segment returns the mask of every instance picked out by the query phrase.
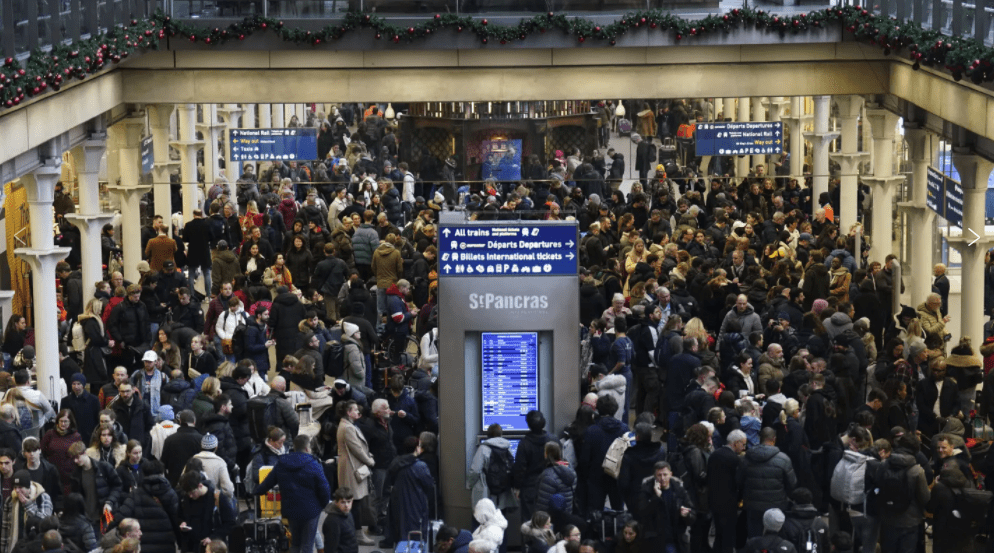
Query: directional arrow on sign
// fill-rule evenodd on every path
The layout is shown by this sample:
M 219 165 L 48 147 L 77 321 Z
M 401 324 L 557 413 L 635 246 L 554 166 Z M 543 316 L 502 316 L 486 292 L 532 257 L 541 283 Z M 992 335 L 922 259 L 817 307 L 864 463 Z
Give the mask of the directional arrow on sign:
M 979 242 L 980 237 L 976 232 L 969 228 L 967 230 L 972 234 L 974 235 L 975 239 L 968 244 L 969 246 L 973 246 L 978 240 Z
M 775 136 L 779 136 L 780 134 L 780 132 L 779 131 L 775 131 L 774 134 Z
M 446 273 L 450 272 L 451 268 L 450 265 L 447 264 L 443 267 Z
M 566 257 L 570 260 L 573 260 L 575 256 L 574 256 L 571 251 L 570 253 L 568 253 Z
M 575 243 L 571 240 L 567 242 L 566 245 L 571 248 L 573 247 Z
M 450 229 L 447 228 L 443 230 L 443 234 L 447 237 L 449 236 L 451 232 Z

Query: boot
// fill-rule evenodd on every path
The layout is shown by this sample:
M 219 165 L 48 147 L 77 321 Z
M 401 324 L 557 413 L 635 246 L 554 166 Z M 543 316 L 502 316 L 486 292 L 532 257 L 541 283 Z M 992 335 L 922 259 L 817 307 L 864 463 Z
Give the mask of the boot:
M 375 540 L 369 536 L 365 527 L 358 533 L 357 540 L 358 545 L 372 546 L 376 544 Z

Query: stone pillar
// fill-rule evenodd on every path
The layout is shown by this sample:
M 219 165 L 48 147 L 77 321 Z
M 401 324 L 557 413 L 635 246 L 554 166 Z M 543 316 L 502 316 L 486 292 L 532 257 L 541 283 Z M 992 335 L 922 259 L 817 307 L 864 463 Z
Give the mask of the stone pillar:
M 714 108 L 715 120 L 719 120 L 718 117 L 722 113 L 725 106 L 723 98 L 719 98 L 715 97 L 714 100 Z
M 56 264 L 68 256 L 72 249 L 63 247 L 54 247 L 53 232 L 54 212 L 53 205 L 55 184 L 61 177 L 61 166 L 62 154 L 49 144 L 41 147 L 48 150 L 43 156 L 43 165 L 30 174 L 21 178 L 26 193 L 30 221 L 31 243 L 30 247 L 14 249 L 15 255 L 30 265 L 32 277 L 32 304 L 34 315 L 33 322 L 35 337 L 37 387 L 46 398 L 58 401 L 59 357 L 59 336 L 57 316 L 56 285 Z
M 117 196 L 120 202 L 122 217 L 122 230 L 120 236 L 123 253 L 124 278 L 132 282 L 138 282 L 139 276 L 137 265 L 142 258 L 141 243 L 141 230 L 140 197 L 151 188 L 139 185 L 140 151 L 140 138 L 144 123 L 143 119 L 131 118 L 120 122 L 114 127 L 121 126 L 122 143 L 119 148 L 121 184 L 109 186 L 109 190 Z
M 724 106 L 724 117 L 731 122 L 737 121 L 736 120 L 737 113 L 736 108 L 736 98 L 725 98 L 723 102 Z
M 783 120 L 782 113 L 783 108 L 789 103 L 782 97 L 771 97 L 764 103 L 768 108 L 768 113 L 769 121 L 774 122 L 779 122 Z M 767 156 L 767 175 L 775 176 L 775 169 L 773 160 L 778 158 Z M 788 150 L 786 145 L 783 140 L 783 136 L 780 137 L 781 142 L 779 146 L 783 147 L 784 151 Z
M 752 114 L 751 121 L 756 122 L 767 122 L 765 104 L 769 98 L 761 97 L 758 98 L 752 99 L 751 105 L 752 109 Z M 767 156 L 764 154 L 754 154 L 752 157 L 752 166 L 755 167 L 767 164 Z
M 223 137 L 225 148 L 225 175 L 233 191 L 237 188 L 232 184 L 237 180 L 241 173 L 240 162 L 231 161 L 230 157 L 230 130 L 239 128 L 243 110 L 235 104 L 225 104 L 224 107 L 218 110 L 218 114 L 224 119 L 223 132 Z M 235 200 L 234 193 L 231 200 Z
M 241 124 L 243 128 L 252 129 L 257 128 L 256 117 L 256 104 L 242 104 L 241 108 L 243 111 Z
M 840 152 L 830 155 L 832 159 L 840 164 L 840 202 L 838 211 L 840 234 L 848 232 L 850 226 L 858 220 L 858 190 L 859 164 L 866 160 L 867 155 L 863 152 L 858 152 L 859 128 L 858 122 L 864 100 L 861 96 L 851 95 L 833 97 L 839 111 L 838 120 L 840 127 L 842 142 Z M 881 245 L 886 253 L 890 253 L 891 248 L 889 242 Z M 888 222 L 891 216 L 888 210 Z
M 172 205 L 171 186 L 171 174 L 177 165 L 170 160 L 169 155 L 170 136 L 169 129 L 174 107 L 170 104 L 149 105 L 149 115 L 153 139 L 154 157 L 153 172 L 153 191 L 155 210 L 155 214 L 161 215 L 166 219 L 170 219 L 174 209 Z
M 818 201 L 821 194 L 828 191 L 829 171 L 829 160 L 828 149 L 831 142 L 840 135 L 836 132 L 829 132 L 830 101 L 831 96 L 814 96 L 814 133 L 804 133 L 804 137 L 812 144 L 813 159 L 812 168 L 812 213 L 820 208 Z
M 79 198 L 78 213 L 66 214 L 66 218 L 79 228 L 81 235 L 81 268 L 84 305 L 92 298 L 95 290 L 94 283 L 103 278 L 101 236 L 102 227 L 113 220 L 113 213 L 104 213 L 100 211 L 99 184 L 98 179 L 101 160 L 107 149 L 107 134 L 102 129 L 91 134 L 90 139 L 73 149 L 73 159 L 77 162 L 76 167 Z
M 749 173 L 749 167 L 750 159 L 748 155 L 736 156 L 736 177 L 740 180 L 746 178 Z M 737 122 L 746 122 L 750 121 L 750 98 L 744 97 L 739 99 L 738 107 Z
M 883 109 L 867 109 L 866 112 L 872 134 L 874 163 L 873 177 L 865 177 L 863 181 L 871 187 L 872 207 L 872 244 L 870 260 L 883 262 L 886 255 L 893 252 L 893 204 L 898 185 L 903 181 L 904 176 L 893 176 L 894 141 L 896 125 L 900 116 Z M 916 277 L 928 275 L 930 271 L 923 273 L 913 273 Z
M 180 178 L 182 189 L 183 204 L 182 208 L 184 224 L 193 218 L 192 212 L 197 207 L 197 198 L 196 189 L 198 185 L 197 164 L 197 153 L 204 146 L 205 141 L 196 140 L 196 104 L 179 104 L 177 109 L 179 121 L 177 139 L 170 144 L 180 152 Z M 209 148 L 205 148 L 205 154 L 209 152 Z M 212 184 L 213 180 L 207 181 Z
M 903 202 L 898 205 L 908 216 L 907 226 L 910 230 L 910 271 L 906 271 L 911 277 L 910 281 L 911 305 L 919 305 L 931 292 L 932 273 L 933 247 L 936 213 L 927 207 L 927 167 L 932 163 L 938 142 L 938 136 L 918 126 L 906 125 L 904 135 L 908 145 L 908 154 L 912 167 L 911 197 L 909 202 Z
M 989 176 L 994 168 L 994 163 L 975 154 L 971 150 L 963 148 L 953 148 L 952 162 L 959 173 L 964 193 L 963 231 L 961 240 L 950 239 L 950 243 L 959 249 L 962 259 L 962 288 L 960 312 L 961 336 L 969 336 L 976 342 L 981 340 L 985 318 L 983 296 L 984 285 L 985 253 L 992 239 L 985 234 L 985 198 Z M 973 232 L 981 237 L 974 243 Z
M 271 104 L 271 121 L 270 128 L 281 128 L 285 127 L 286 123 L 284 108 L 284 104 Z
M 804 145 L 805 143 L 803 133 L 805 123 L 811 120 L 813 116 L 809 114 L 804 114 L 804 98 L 796 96 L 791 98 L 790 103 L 791 107 L 790 110 L 791 116 L 788 118 L 784 118 L 790 129 L 790 142 L 789 146 L 790 158 L 790 172 L 791 178 L 797 179 L 799 183 L 803 183 Z
M 273 112 L 270 104 L 259 104 L 259 111 L 258 128 L 272 128 L 272 114 Z
M 217 176 L 223 176 L 220 170 L 218 159 L 218 148 L 217 144 L 224 127 L 218 123 L 217 116 L 217 104 L 202 104 L 203 118 L 203 124 L 197 126 L 204 138 L 204 182 L 212 184 Z

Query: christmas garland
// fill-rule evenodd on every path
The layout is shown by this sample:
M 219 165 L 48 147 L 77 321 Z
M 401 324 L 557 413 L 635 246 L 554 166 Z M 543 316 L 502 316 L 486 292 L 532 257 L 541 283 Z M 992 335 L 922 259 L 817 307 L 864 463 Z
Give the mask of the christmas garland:
M 440 14 L 409 27 L 395 25 L 372 13 L 349 12 L 341 19 L 318 30 L 287 27 L 280 19 L 256 16 L 222 27 L 199 27 L 173 19 L 160 11 L 149 19 L 131 20 L 128 25 L 112 28 L 106 33 L 68 45 L 57 44 L 48 53 L 36 48 L 23 64 L 8 56 L 0 69 L 0 109 L 18 106 L 26 98 L 58 90 L 69 79 L 81 80 L 139 51 L 157 49 L 164 39 L 179 37 L 209 45 L 244 39 L 258 32 L 273 32 L 285 41 L 300 45 L 318 46 L 360 30 L 371 30 L 375 40 L 386 39 L 396 44 L 425 39 L 441 31 L 474 34 L 483 44 L 525 41 L 533 34 L 553 31 L 574 37 L 580 43 L 595 41 L 615 46 L 620 37 L 630 32 L 670 32 L 676 41 L 753 27 L 783 36 L 838 25 L 859 40 L 880 47 L 884 53 L 908 56 L 916 70 L 922 66 L 946 68 L 957 82 L 965 77 L 976 84 L 994 81 L 994 50 L 971 38 L 943 36 L 939 31 L 922 29 L 920 25 L 873 14 L 857 5 L 822 9 L 790 17 L 783 17 L 761 10 L 746 8 L 691 21 L 657 9 L 632 12 L 611 23 L 603 25 L 587 19 L 549 12 L 526 19 L 509 26 L 491 24 L 486 18 Z

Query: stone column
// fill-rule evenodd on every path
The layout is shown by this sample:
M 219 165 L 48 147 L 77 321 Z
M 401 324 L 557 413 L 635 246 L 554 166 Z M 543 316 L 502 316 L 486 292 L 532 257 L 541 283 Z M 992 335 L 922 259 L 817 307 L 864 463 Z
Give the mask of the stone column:
M 231 161 L 230 151 L 230 130 L 239 128 L 243 110 L 235 104 L 225 104 L 223 108 L 218 109 L 218 114 L 224 119 L 223 132 L 225 152 L 225 175 L 233 191 L 237 188 L 232 184 L 237 180 L 241 173 L 240 162 Z M 231 200 L 235 200 L 234 193 Z
M 765 103 L 769 111 L 768 115 L 771 122 L 778 122 L 783 121 L 782 110 L 789 102 L 782 97 L 770 97 Z M 775 176 L 775 169 L 773 160 L 777 158 L 767 156 L 767 175 Z M 783 136 L 780 137 L 781 143 L 779 146 L 783 147 L 784 151 L 788 150 L 787 146 L 783 141 Z
M 286 124 L 286 119 L 283 104 L 271 104 L 271 121 L 270 128 L 283 128 Z
M 963 232 L 961 240 L 950 239 L 950 243 L 959 249 L 962 259 L 962 288 L 960 314 L 962 336 L 969 336 L 976 342 L 981 340 L 985 318 L 983 297 L 984 283 L 985 253 L 992 239 L 985 234 L 985 198 L 989 176 L 994 168 L 994 163 L 977 155 L 967 148 L 953 148 L 952 162 L 959 173 L 964 193 Z M 970 229 L 981 238 L 974 243 L 973 234 Z
M 814 96 L 814 133 L 804 133 L 804 137 L 812 144 L 813 159 L 812 170 L 812 214 L 820 207 L 818 200 L 821 194 L 828 191 L 829 171 L 828 164 L 829 160 L 828 149 L 831 142 L 840 135 L 836 132 L 829 132 L 829 121 L 831 96 Z
M 736 98 L 725 98 L 723 102 L 724 108 L 724 117 L 731 122 L 737 121 L 736 120 L 737 113 L 736 108 Z
M 764 97 L 760 97 L 751 100 L 752 114 L 751 121 L 756 122 L 767 122 L 765 104 L 769 99 Z M 767 161 L 767 156 L 764 154 L 754 154 L 752 157 L 752 166 L 756 167 L 760 165 L 766 165 Z
M 718 114 L 722 113 L 724 108 L 724 99 L 715 97 L 714 100 L 714 106 L 715 120 L 718 120 Z
M 54 212 L 53 205 L 55 184 L 61 177 L 61 167 L 62 153 L 50 143 L 42 146 L 43 165 L 30 174 L 21 178 L 26 193 L 30 221 L 31 245 L 25 248 L 18 248 L 14 250 L 16 256 L 29 264 L 33 278 L 31 283 L 34 318 L 37 388 L 47 398 L 58 401 L 59 357 L 59 336 L 57 316 L 56 285 L 56 264 L 68 256 L 72 249 L 64 247 L 54 247 L 53 232 Z
M 196 189 L 198 185 L 197 160 L 197 153 L 204 146 L 205 142 L 196 139 L 196 104 L 179 104 L 178 109 L 179 124 L 177 131 L 178 140 L 171 142 L 172 146 L 180 152 L 180 178 L 182 189 L 183 204 L 182 208 L 184 224 L 193 218 L 192 212 L 197 207 L 197 198 Z M 205 148 L 205 154 L 209 152 L 209 148 Z
M 914 277 L 910 280 L 911 304 L 917 305 L 926 299 L 927 295 L 931 293 L 931 279 L 928 275 L 932 275 L 933 247 L 936 213 L 926 206 L 927 193 L 927 168 L 933 161 L 938 139 L 936 135 L 916 125 L 906 125 L 904 135 L 908 145 L 908 153 L 912 168 L 911 197 L 909 202 L 903 202 L 898 205 L 908 216 L 911 255 L 909 276 Z
M 852 224 L 858 221 L 858 190 L 859 164 L 867 159 L 867 153 L 858 151 L 859 130 L 858 121 L 864 100 L 861 96 L 851 95 L 833 97 L 839 111 L 838 121 L 842 140 L 841 151 L 831 155 L 831 159 L 840 164 L 840 202 L 838 211 L 840 234 L 846 233 Z M 886 253 L 890 253 L 891 248 L 888 240 L 887 245 L 882 245 Z M 888 211 L 888 222 L 891 217 Z
M 124 278 L 132 282 L 138 282 L 139 276 L 137 265 L 142 259 L 141 240 L 140 197 L 152 187 L 139 185 L 140 151 L 140 137 L 145 121 L 136 117 L 119 122 L 115 127 L 120 126 L 122 142 L 119 147 L 120 173 L 120 184 L 109 186 L 109 190 L 117 196 L 120 202 L 122 217 L 122 231 L 120 236 L 123 253 Z
M 272 114 L 273 112 L 270 104 L 259 104 L 259 111 L 258 128 L 272 128 Z
M 256 117 L 256 104 L 242 104 L 241 107 L 243 111 L 241 124 L 243 128 L 253 129 L 257 128 Z
M 749 173 L 749 167 L 750 159 L 748 155 L 736 156 L 736 177 L 740 180 L 746 178 Z M 739 98 L 737 122 L 746 122 L 750 121 L 750 97 Z
M 805 155 L 804 148 L 804 125 L 812 119 L 812 115 L 804 113 L 804 98 L 796 96 L 791 98 L 790 103 L 790 118 L 784 118 L 790 129 L 790 142 L 789 146 L 790 158 L 790 174 L 791 178 L 797 179 L 799 183 L 803 184 L 803 167 Z
M 103 278 L 102 263 L 101 232 L 103 226 L 113 220 L 113 213 L 103 213 L 100 208 L 99 187 L 98 177 L 101 160 L 107 149 L 107 136 L 105 130 L 101 129 L 90 134 L 90 139 L 75 148 L 73 152 L 79 184 L 78 188 L 79 198 L 78 212 L 64 216 L 81 230 L 81 268 L 84 305 L 92 298 L 95 290 L 94 283 Z
M 177 164 L 172 162 L 169 157 L 170 134 L 169 132 L 170 122 L 174 108 L 170 103 L 149 106 L 149 116 L 153 138 L 154 160 L 152 175 L 153 175 L 153 190 L 155 213 L 170 220 L 173 212 L 171 189 L 171 171 L 176 168 Z
M 872 177 L 864 177 L 863 181 L 871 187 L 872 207 L 872 246 L 870 254 L 870 260 L 883 262 L 886 255 L 893 252 L 893 204 L 898 185 L 904 180 L 904 176 L 893 176 L 893 170 L 895 129 L 899 116 L 885 109 L 866 109 L 866 113 L 872 131 L 874 163 Z M 930 272 L 912 273 L 917 277 L 926 277 Z
M 202 104 L 203 118 L 203 123 L 197 126 L 198 130 L 203 134 L 204 146 L 204 182 L 212 184 L 217 176 L 223 176 L 220 170 L 218 159 L 218 148 L 217 143 L 223 129 L 223 125 L 219 124 L 217 118 L 217 104 Z

